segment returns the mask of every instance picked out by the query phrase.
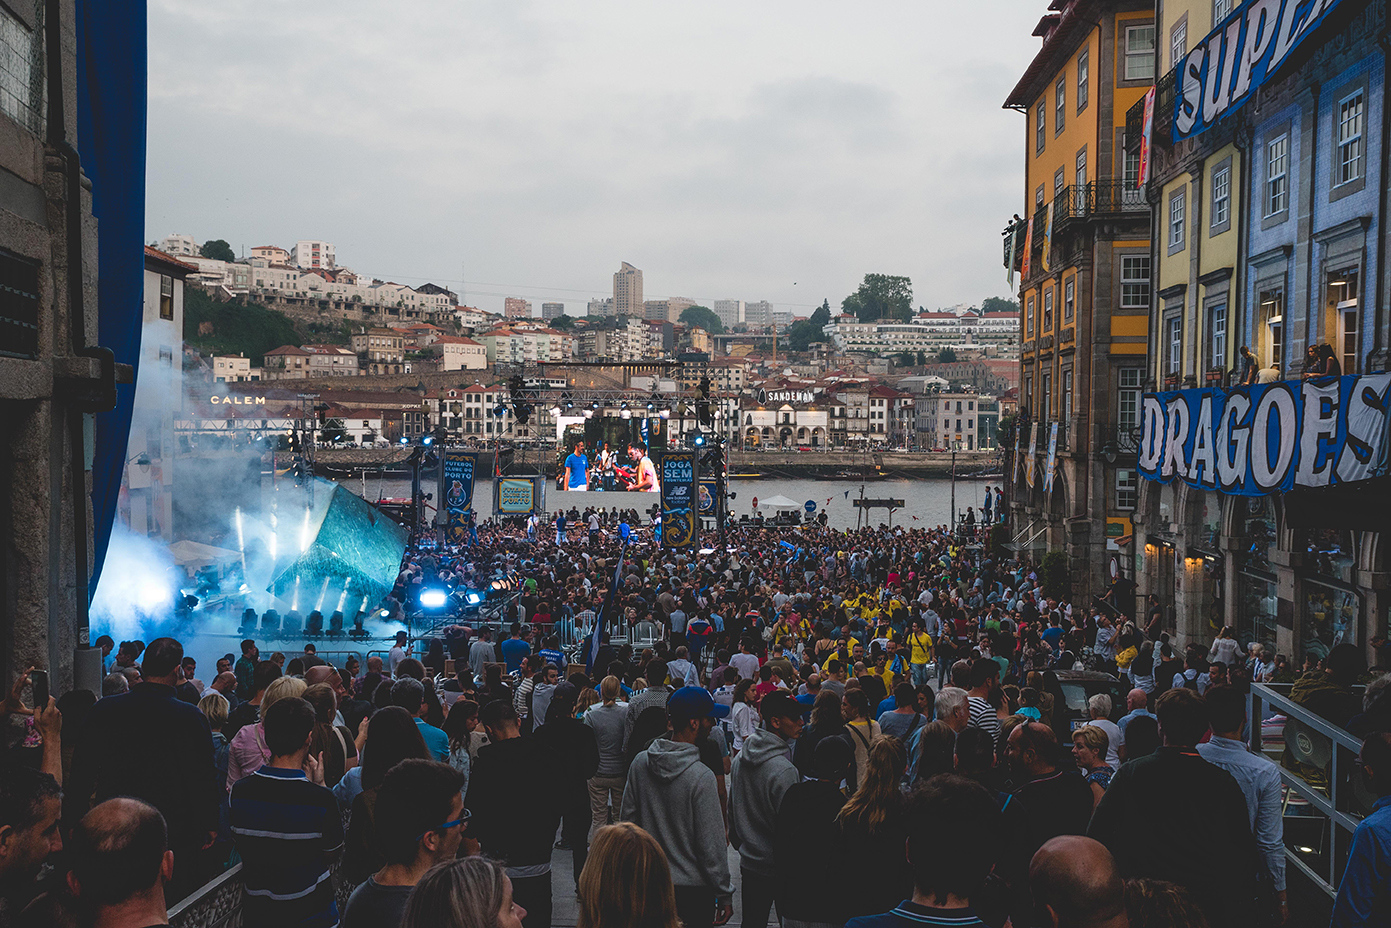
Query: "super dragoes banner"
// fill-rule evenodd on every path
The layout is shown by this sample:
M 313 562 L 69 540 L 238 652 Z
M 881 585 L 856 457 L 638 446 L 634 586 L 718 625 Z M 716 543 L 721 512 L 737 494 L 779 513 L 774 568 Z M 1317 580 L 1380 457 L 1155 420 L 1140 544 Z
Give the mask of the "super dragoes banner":
M 1178 478 L 1194 486 L 1230 494 L 1256 496 L 1284 492 L 1297 487 L 1318 487 L 1363 480 L 1387 473 L 1388 392 L 1391 388 L 1391 374 L 1386 373 L 1228 388 L 1208 388 L 1145 394 L 1142 401 L 1142 434 L 1139 452 L 1140 475 L 1165 484 Z
M 1201 133 L 1246 101 L 1265 81 L 1273 77 L 1292 52 L 1308 39 L 1339 6 L 1341 0 L 1250 0 L 1234 9 L 1221 23 L 1187 53 L 1178 70 L 1173 119 L 1172 137 L 1175 141 Z

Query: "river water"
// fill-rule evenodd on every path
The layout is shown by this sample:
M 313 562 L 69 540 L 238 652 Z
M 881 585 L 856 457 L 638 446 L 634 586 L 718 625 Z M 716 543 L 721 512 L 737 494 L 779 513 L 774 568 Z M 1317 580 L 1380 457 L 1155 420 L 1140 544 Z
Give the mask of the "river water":
M 782 495 L 803 505 L 808 501 L 815 502 L 818 512 L 827 511 L 830 528 L 855 528 L 857 511 L 851 501 L 860 496 L 861 484 L 857 481 L 827 481 L 804 479 L 767 478 L 749 480 L 731 479 L 729 487 L 736 497 L 729 502 L 732 518 L 753 514 L 753 500 Z M 930 527 L 949 522 L 951 506 L 951 480 L 947 478 L 872 480 L 864 484 L 864 497 L 902 499 L 905 507 L 893 513 L 893 524 L 917 527 Z M 361 477 L 342 478 L 336 482 L 371 502 L 381 498 L 409 498 L 412 484 L 406 479 L 368 475 L 364 481 Z M 956 481 L 956 503 L 959 514 L 972 505 L 979 517 L 986 485 L 999 486 L 994 480 L 960 480 Z M 582 501 L 578 495 L 556 493 L 553 484 L 547 494 L 547 508 L 554 510 L 560 502 L 604 505 L 604 493 L 588 494 Z M 480 477 L 475 488 L 475 498 L 483 508 L 492 501 L 492 479 Z M 874 524 L 889 521 L 888 510 L 870 510 Z M 424 480 L 425 492 L 433 492 L 433 476 Z M 633 497 L 624 494 L 624 506 Z

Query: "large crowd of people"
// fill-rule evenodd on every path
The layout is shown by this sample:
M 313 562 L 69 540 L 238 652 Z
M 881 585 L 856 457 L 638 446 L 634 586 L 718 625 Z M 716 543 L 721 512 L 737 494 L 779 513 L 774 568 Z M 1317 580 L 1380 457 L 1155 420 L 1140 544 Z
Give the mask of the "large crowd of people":
M 1247 718 L 1249 684 L 1287 679 L 1294 701 L 1364 739 L 1357 772 L 1379 800 L 1354 834 L 1332 918 L 1334 926 L 1391 925 L 1391 704 L 1385 655 L 1369 670 L 1358 647 L 1340 645 L 1296 676 L 1281 659 L 1222 630 L 1208 646 L 1177 647 L 1155 600 L 1131 616 L 1124 595 L 1081 604 L 1042 586 L 1034 563 L 995 551 L 985 530 L 740 525 L 702 552 L 663 551 L 636 518 L 593 509 L 550 520 L 484 523 L 462 547 L 412 545 L 387 611 L 413 612 L 425 588 L 495 597 L 414 638 L 403 632 L 388 652 L 333 665 L 312 648 L 263 657 L 253 639 L 220 660 L 205 685 L 180 641 L 100 642 L 107 653 L 102 697 L 79 690 L 35 707 L 23 676 L 2 705 L 16 733 L 0 771 L 0 925 L 150 926 L 168 923 L 168 906 L 239 863 L 243 925 L 549 927 L 555 885 L 573 886 L 582 928 L 700 928 L 729 923 L 737 896 L 743 924 L 801 928 L 930 925 L 1266 928 L 1287 923 L 1282 783 L 1277 762 L 1248 748 L 1265 720 Z M 568 850 L 568 869 L 552 874 L 556 849 Z

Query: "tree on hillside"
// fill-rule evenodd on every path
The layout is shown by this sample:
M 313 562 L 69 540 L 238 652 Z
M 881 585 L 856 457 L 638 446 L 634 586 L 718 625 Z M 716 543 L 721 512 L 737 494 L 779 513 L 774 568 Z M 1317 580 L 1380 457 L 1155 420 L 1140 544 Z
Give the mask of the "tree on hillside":
M 1015 313 L 1019 312 L 1019 307 L 1018 303 L 1014 301 L 996 297 L 992 297 L 984 300 L 981 305 L 981 312 L 1000 312 Z
M 912 281 L 907 277 L 871 273 L 866 275 L 857 291 L 843 299 L 842 311 L 852 314 L 861 321 L 872 321 L 883 318 L 907 321 L 912 315 Z
M 815 310 L 809 319 L 795 322 L 785 330 L 789 349 L 794 352 L 805 352 L 811 343 L 824 340 L 824 329 L 830 320 L 829 300 L 823 300 L 823 305 Z
M 690 326 L 701 328 L 712 334 L 723 334 L 723 326 L 718 316 L 710 308 L 699 305 L 693 305 L 684 309 L 679 316 L 679 321 Z
M 229 243 L 220 239 L 206 241 L 200 248 L 200 255 L 204 258 L 232 262 L 236 260 L 234 252 Z
M 550 326 L 559 331 L 568 331 L 572 330 L 577 320 L 567 314 L 563 314 L 551 320 Z
M 916 360 L 917 366 L 921 367 L 926 365 L 928 363 L 926 355 L 924 350 L 920 349 L 917 352 Z
M 915 357 L 912 351 L 905 349 L 898 356 L 897 362 L 898 366 L 906 368 L 913 366 Z
M 945 347 L 939 350 L 937 358 L 938 363 L 954 363 L 958 360 L 954 349 L 949 347 Z

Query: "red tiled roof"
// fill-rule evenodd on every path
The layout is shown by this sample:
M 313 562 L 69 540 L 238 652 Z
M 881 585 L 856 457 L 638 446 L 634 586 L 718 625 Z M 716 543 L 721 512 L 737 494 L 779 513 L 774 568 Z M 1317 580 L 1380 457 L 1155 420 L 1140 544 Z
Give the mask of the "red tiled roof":
M 196 272 L 201 269 L 197 266 L 183 261 L 165 252 L 150 246 L 145 246 L 145 257 L 188 272 Z

